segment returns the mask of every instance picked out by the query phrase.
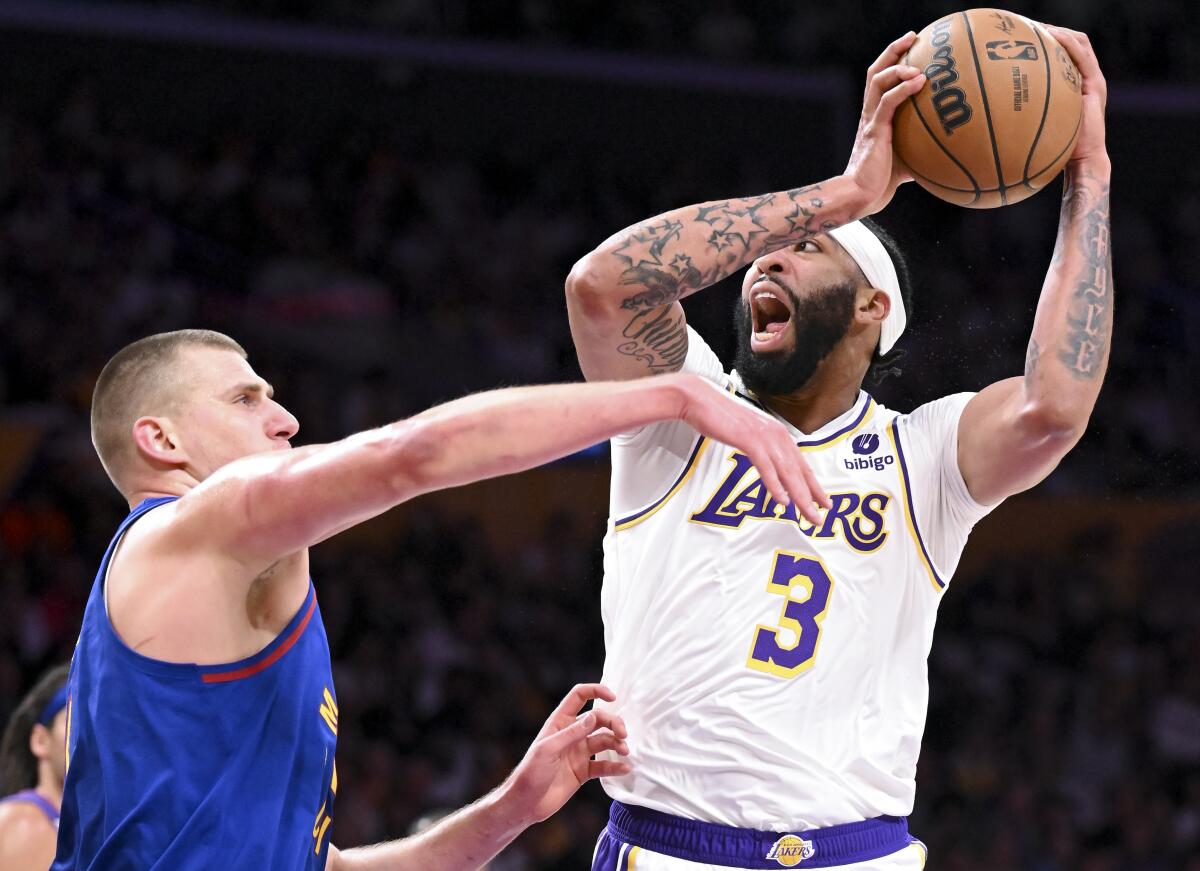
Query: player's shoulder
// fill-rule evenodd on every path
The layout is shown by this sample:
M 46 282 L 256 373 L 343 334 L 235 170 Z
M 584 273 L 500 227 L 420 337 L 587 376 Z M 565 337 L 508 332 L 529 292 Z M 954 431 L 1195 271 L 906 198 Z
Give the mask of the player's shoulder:
M 40 834 L 48 830 L 53 831 L 53 825 L 43 810 L 32 802 L 18 798 L 0 803 L 0 842 L 9 843 L 22 840 L 26 837 Z
M 0 805 L 0 867 L 17 868 L 45 867 L 53 858 L 56 841 L 56 829 L 44 812 L 28 801 L 12 801 Z
M 961 392 L 941 397 L 921 404 L 906 412 L 895 411 L 881 407 L 881 416 L 888 424 L 916 436 L 942 433 L 948 428 L 956 427 L 965 407 L 976 394 L 972 392 Z

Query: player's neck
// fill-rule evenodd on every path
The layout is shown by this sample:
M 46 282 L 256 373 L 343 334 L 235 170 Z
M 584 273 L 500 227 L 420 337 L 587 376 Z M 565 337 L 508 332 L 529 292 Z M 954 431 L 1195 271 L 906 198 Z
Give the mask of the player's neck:
M 864 368 L 847 355 L 836 352 L 821 363 L 807 384 L 798 391 L 788 394 L 760 398 L 770 409 L 803 433 L 811 434 L 851 409 L 857 401 L 865 373 Z
M 847 385 L 843 389 L 827 392 L 814 396 L 807 395 L 807 391 L 789 395 L 768 397 L 763 401 L 770 409 L 803 433 L 811 434 L 846 412 L 853 406 L 859 395 L 859 387 Z
M 131 489 L 124 494 L 131 510 L 148 499 L 170 496 L 181 497 L 200 483 L 196 478 L 188 472 L 180 469 L 163 474 L 147 475 L 135 479 L 131 484 Z
M 35 791 L 38 795 L 45 799 L 55 807 L 61 807 L 62 795 L 62 784 L 57 780 L 49 763 L 43 759 L 38 761 L 38 781 Z

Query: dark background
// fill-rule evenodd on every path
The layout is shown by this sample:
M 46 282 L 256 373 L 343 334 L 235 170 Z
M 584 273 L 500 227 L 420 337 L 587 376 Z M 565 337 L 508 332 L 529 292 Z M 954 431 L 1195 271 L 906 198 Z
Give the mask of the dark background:
M 154 331 L 201 325 L 233 334 L 302 425 L 300 443 L 323 442 L 488 386 L 578 378 L 560 288 L 573 262 L 617 229 L 674 205 L 796 187 L 843 170 L 867 66 L 887 42 L 953 8 L 926 2 L 885 10 L 875 4 L 558 2 L 65 3 L 0 1 L 0 715 L 8 713 L 44 666 L 69 658 L 96 563 L 126 508 L 96 462 L 86 433 L 90 388 L 100 367 L 122 344 Z M 1111 370 L 1087 436 L 1047 482 L 980 523 L 944 605 L 931 659 L 931 704 L 912 829 L 930 845 L 932 869 L 1200 869 L 1200 635 L 1197 631 L 1200 491 L 1200 171 L 1194 159 L 1200 108 L 1200 33 L 1181 2 L 1024 3 L 1013 10 L 1090 32 L 1111 86 L 1109 122 L 1117 310 Z M 557 698 L 575 681 L 599 677 L 603 654 L 598 599 L 607 461 L 603 451 L 485 489 L 426 499 L 358 534 L 315 550 L 314 568 L 333 652 L 341 713 L 335 843 L 347 845 L 401 835 L 421 813 L 462 804 L 498 782 L 517 760 Z M 957 210 L 908 185 L 880 218 L 906 249 L 917 286 L 903 375 L 871 390 L 882 403 L 901 409 L 1018 373 L 1058 218 L 1057 182 L 1050 191 L 1000 211 Z M 499 868 L 586 868 L 607 804 L 594 784 L 553 820 L 530 831 L 496 863 Z M 728 360 L 732 286 L 717 286 L 688 302 L 688 318 Z

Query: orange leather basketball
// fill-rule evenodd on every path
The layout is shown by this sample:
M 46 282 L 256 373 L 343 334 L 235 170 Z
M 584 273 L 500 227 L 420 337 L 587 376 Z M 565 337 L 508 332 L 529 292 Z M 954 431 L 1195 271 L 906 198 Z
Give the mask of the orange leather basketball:
M 1060 171 L 1072 154 L 1082 119 L 1081 75 L 1065 51 L 1043 27 L 1019 15 L 998 9 L 974 9 L 945 16 L 922 30 L 904 61 L 923 70 L 928 78 L 920 91 L 897 109 L 894 125 L 894 151 L 922 187 L 944 200 L 964 207 L 987 208 L 1019 202 L 1044 186 Z

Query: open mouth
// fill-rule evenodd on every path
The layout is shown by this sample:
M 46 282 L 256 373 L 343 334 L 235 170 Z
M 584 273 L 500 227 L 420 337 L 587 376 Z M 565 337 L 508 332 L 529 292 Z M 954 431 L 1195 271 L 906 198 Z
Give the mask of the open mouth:
M 783 290 L 769 280 L 764 279 L 755 283 L 750 290 L 750 311 L 752 320 L 753 342 L 755 349 L 765 349 L 778 343 L 793 314 L 789 303 Z

